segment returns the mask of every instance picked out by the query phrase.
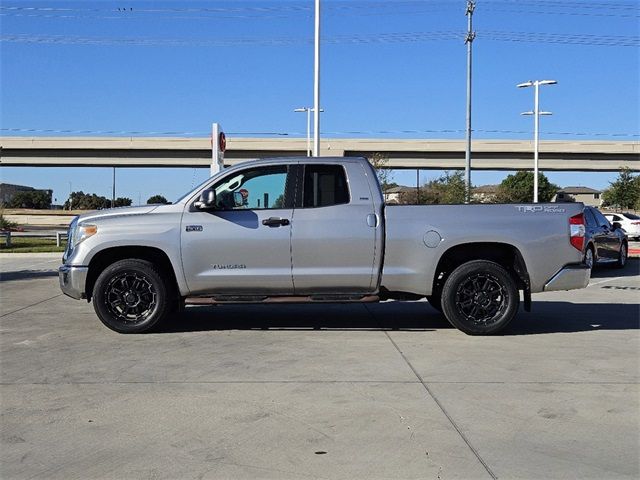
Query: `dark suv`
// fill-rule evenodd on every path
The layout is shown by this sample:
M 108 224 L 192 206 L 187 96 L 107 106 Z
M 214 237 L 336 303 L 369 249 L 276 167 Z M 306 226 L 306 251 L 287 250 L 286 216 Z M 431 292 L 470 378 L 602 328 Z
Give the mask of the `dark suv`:
M 626 234 L 618 222 L 610 223 L 599 210 L 593 207 L 585 207 L 584 211 L 585 223 L 585 244 L 584 263 L 591 268 L 597 264 L 609 264 L 621 268 L 626 264 L 628 255 L 628 239 Z

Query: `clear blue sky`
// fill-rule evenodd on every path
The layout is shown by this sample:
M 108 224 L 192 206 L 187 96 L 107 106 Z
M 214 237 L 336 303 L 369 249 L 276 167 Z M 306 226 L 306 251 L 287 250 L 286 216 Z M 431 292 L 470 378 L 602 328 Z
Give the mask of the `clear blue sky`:
M 64 135 L 55 131 L 86 131 L 91 135 L 146 135 L 170 131 L 205 137 L 213 121 L 220 121 L 229 137 L 274 132 L 305 136 L 306 115 L 293 113 L 294 108 L 313 104 L 313 1 L 207 2 L 5 1 L 0 6 L 1 38 L 1 135 Z M 541 107 L 555 114 L 541 119 L 541 139 L 639 140 L 640 136 L 640 67 L 639 54 L 640 5 L 637 1 L 571 0 L 478 0 L 475 16 L 473 125 L 475 138 L 531 138 L 532 119 L 518 114 L 532 108 L 532 91 L 516 89 L 515 84 L 531 79 L 554 78 L 560 83 L 541 90 Z M 466 28 L 465 1 L 323 1 L 322 95 L 322 133 L 331 137 L 464 138 L 466 50 L 463 41 Z M 66 199 L 70 188 L 110 196 L 111 169 L 31 168 L 2 168 L 2 181 L 53 189 L 59 204 Z M 136 203 L 158 192 L 172 199 L 206 177 L 207 169 L 118 169 L 116 195 L 130 197 Z M 548 173 L 549 178 L 560 185 L 579 184 L 603 189 L 616 175 Z M 473 184 L 499 183 L 506 172 L 472 172 Z M 395 181 L 408 184 L 415 182 L 415 173 L 396 173 Z M 424 171 L 422 181 L 439 174 Z

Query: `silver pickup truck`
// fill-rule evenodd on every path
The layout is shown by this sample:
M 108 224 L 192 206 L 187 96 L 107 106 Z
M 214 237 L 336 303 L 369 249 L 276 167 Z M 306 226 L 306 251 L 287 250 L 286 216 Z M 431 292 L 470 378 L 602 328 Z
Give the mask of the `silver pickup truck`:
M 374 168 L 363 158 L 301 158 L 260 159 L 225 169 L 171 205 L 152 205 L 92 212 L 75 218 L 69 226 L 69 242 L 58 274 L 62 291 L 71 298 L 92 300 L 97 315 L 106 326 L 122 334 L 146 331 L 188 304 L 300 302 L 374 302 L 388 299 L 413 300 L 425 298 L 456 327 L 469 334 L 493 334 L 504 328 L 517 314 L 522 289 L 525 309 L 530 310 L 531 293 L 584 288 L 589 282 L 590 270 L 583 262 L 585 228 L 582 204 L 396 206 L 386 205 Z

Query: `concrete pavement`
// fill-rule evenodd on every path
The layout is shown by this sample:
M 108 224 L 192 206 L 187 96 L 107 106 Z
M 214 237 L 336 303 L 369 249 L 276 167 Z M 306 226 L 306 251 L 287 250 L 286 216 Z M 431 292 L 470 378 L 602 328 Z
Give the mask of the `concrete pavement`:
M 157 333 L 132 336 L 119 335 L 103 327 L 88 304 L 61 296 L 54 271 L 60 255 L 0 256 L 0 380 L 2 384 L 0 471 L 2 478 L 118 479 L 221 478 L 636 478 L 640 477 L 639 323 L 640 261 L 632 260 L 625 270 L 597 269 L 587 290 L 534 295 L 534 313 L 521 313 L 502 337 L 469 337 L 452 328 L 425 302 L 360 305 L 289 305 L 192 307 Z

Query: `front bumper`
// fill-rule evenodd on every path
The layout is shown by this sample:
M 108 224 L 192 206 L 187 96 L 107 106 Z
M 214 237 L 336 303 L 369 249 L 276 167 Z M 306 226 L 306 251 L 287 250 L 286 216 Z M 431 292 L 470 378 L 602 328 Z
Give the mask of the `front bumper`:
M 583 264 L 577 264 L 573 265 L 568 265 L 564 267 L 551 278 L 544 286 L 544 291 L 554 291 L 578 289 L 587 287 L 590 279 L 591 270 Z
M 88 271 L 88 267 L 82 266 L 76 266 L 62 265 L 59 269 L 59 280 L 61 289 L 64 294 L 75 299 L 81 299 L 86 298 L 85 288 Z

